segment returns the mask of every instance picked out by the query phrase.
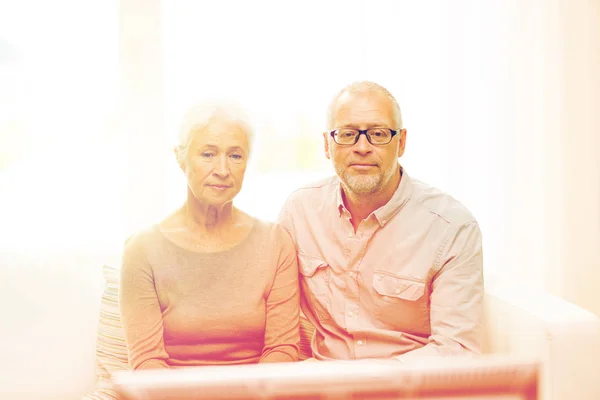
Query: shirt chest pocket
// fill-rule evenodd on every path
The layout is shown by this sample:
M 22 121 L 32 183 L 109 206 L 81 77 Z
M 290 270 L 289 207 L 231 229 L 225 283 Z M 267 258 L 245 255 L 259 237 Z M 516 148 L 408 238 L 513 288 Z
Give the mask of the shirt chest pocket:
M 330 274 L 330 266 L 324 261 L 318 258 L 310 257 L 299 253 L 298 258 L 301 277 L 300 283 L 303 297 L 310 313 L 311 312 L 320 320 L 325 320 L 330 318 L 330 311 L 331 292 L 329 284 Z
M 373 287 L 375 291 L 385 299 L 390 300 L 398 299 L 408 301 L 416 301 L 420 299 L 424 296 L 425 288 L 425 283 L 418 281 L 404 278 L 376 271 L 373 276 Z
M 386 272 L 380 271 L 375 271 L 373 278 L 374 300 L 374 310 L 380 321 L 392 327 L 406 331 L 413 331 L 423 324 L 426 324 L 428 320 L 428 299 L 426 295 L 426 286 L 425 282 L 392 275 Z

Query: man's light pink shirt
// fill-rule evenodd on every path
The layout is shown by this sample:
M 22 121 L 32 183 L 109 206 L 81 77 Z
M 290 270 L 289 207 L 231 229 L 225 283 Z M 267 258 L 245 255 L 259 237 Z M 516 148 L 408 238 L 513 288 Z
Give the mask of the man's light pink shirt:
M 409 177 L 405 170 L 400 184 L 390 201 L 363 220 L 355 233 L 350 220 L 350 215 L 343 203 L 339 178 L 335 176 L 297 190 L 289 197 L 280 214 L 280 221 L 295 241 L 298 252 L 303 313 L 317 328 L 312 344 L 313 356 L 319 359 L 397 358 L 404 361 L 431 355 L 459 355 L 480 352 L 483 308 L 483 282 L 481 232 L 475 219 L 465 207 L 448 195 Z

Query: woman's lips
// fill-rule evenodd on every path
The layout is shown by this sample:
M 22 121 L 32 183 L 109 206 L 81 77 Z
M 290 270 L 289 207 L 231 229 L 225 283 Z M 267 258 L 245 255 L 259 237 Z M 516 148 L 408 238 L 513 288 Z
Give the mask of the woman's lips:
M 218 191 L 222 191 L 229 188 L 231 186 L 225 185 L 206 185 L 213 189 Z

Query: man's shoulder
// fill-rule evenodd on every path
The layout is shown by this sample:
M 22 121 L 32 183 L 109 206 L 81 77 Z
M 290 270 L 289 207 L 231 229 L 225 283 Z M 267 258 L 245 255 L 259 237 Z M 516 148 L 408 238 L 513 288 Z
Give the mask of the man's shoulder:
M 413 179 L 413 194 L 411 199 L 413 203 L 423 208 L 429 212 L 436 215 L 450 224 L 458 226 L 470 223 L 477 222 L 474 216 L 468 208 L 462 203 L 451 195 L 433 186 L 419 180 Z
M 339 188 L 339 178 L 334 175 L 327 177 L 318 179 L 310 182 L 293 191 L 288 197 L 288 201 L 300 202 L 307 201 L 314 201 L 318 198 L 322 199 L 330 196 L 335 193 L 336 188 Z

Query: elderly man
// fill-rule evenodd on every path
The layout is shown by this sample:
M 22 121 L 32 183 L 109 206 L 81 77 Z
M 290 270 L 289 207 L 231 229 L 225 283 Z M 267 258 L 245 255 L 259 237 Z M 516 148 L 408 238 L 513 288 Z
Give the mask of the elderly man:
M 397 160 L 404 154 L 406 139 L 398 103 L 386 89 L 372 82 L 358 82 L 345 87 L 333 100 L 329 108 L 328 131 L 323 134 L 325 155 L 333 164 L 337 176 L 297 189 L 286 201 L 279 218 L 280 222 L 292 236 L 298 251 L 303 312 L 316 329 L 311 345 L 314 358 L 319 360 L 338 359 L 392 358 L 406 362 L 423 359 L 427 356 L 479 354 L 481 345 L 483 286 L 481 233 L 476 220 L 466 208 L 450 196 L 409 176 Z

